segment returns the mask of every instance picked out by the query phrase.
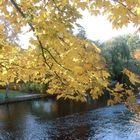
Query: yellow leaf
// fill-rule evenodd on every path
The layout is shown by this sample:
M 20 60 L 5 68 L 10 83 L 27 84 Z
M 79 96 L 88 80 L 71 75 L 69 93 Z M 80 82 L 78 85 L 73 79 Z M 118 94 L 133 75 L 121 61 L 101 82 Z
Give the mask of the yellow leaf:
M 107 101 L 107 105 L 109 105 L 109 106 L 114 104 L 114 101 L 110 99 Z
M 140 15 L 140 8 L 137 8 L 136 12 L 137 10 L 137 15 Z

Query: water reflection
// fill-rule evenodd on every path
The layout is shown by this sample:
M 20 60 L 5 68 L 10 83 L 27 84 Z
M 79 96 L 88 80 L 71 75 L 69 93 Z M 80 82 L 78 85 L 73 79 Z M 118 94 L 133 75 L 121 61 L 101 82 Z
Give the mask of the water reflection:
M 92 101 L 86 104 L 71 102 L 73 101 L 56 101 L 52 99 L 46 99 L 42 100 L 31 101 L 13 104 L 7 105 L 0 105 L 0 140 L 77 140 L 135 140 L 140 139 L 140 137 L 134 132 L 140 130 L 140 127 L 134 124 L 129 122 L 130 119 L 134 118 L 133 114 L 130 114 L 126 108 L 121 105 L 110 107 L 98 108 L 104 106 L 105 103 L 102 102 Z

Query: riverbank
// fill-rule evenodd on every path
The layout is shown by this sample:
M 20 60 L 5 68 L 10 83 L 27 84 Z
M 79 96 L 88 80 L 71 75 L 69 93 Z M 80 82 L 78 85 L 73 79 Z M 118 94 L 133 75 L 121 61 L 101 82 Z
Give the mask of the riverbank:
M 2 100 L 0 100 L 0 105 L 5 104 L 13 103 L 25 101 L 31 100 L 44 98 L 49 97 L 51 97 L 47 94 L 32 94 L 28 95 L 25 95 L 19 96 L 12 98 L 6 98 Z

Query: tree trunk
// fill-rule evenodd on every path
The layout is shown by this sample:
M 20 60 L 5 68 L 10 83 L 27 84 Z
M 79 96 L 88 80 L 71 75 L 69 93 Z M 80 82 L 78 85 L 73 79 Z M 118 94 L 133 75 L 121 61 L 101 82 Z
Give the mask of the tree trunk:
M 6 86 L 6 90 L 5 99 L 9 98 L 8 97 L 9 91 L 9 82 Z

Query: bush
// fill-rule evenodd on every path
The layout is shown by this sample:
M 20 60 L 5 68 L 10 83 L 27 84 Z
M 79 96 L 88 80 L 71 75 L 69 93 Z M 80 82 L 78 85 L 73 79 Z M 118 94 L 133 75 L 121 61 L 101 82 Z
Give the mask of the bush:
M 28 82 L 23 84 L 21 89 L 23 92 L 34 93 L 44 93 L 46 91 L 47 87 L 46 85 L 35 83 Z

